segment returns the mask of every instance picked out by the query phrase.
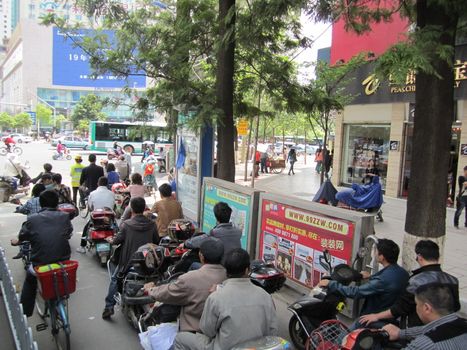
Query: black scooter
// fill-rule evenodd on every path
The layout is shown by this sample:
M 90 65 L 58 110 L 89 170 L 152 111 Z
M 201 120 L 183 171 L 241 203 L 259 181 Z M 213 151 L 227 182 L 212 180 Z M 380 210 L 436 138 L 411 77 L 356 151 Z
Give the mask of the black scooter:
M 289 322 L 289 333 L 294 346 L 299 350 L 305 350 L 305 345 L 307 340 L 315 329 L 319 327 L 322 322 L 326 320 L 336 319 L 337 313 L 344 309 L 346 298 L 338 293 L 327 293 L 323 288 L 315 287 L 309 295 L 302 297 L 291 304 L 288 308 L 293 314 Z M 359 251 L 351 267 L 347 265 L 343 264 L 338 265 L 333 268 L 331 264 L 331 256 L 329 251 L 325 250 L 319 260 L 322 267 L 329 273 L 329 277 L 324 277 L 341 283 L 347 285 L 354 281 L 361 280 L 361 274 L 353 268 L 360 262 L 365 255 L 364 250 Z

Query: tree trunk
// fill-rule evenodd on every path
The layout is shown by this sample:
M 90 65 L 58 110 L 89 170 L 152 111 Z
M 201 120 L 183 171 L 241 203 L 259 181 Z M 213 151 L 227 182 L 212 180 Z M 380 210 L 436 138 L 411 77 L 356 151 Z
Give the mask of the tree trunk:
M 248 179 L 248 164 L 250 156 L 250 149 L 252 130 L 252 122 L 253 121 L 249 120 L 249 128 L 247 145 L 245 161 L 245 166 L 244 181 L 246 182 Z
M 411 270 L 415 264 L 414 245 L 418 240 L 428 238 L 437 242 L 443 249 L 446 224 L 446 193 L 445 189 L 447 179 L 452 123 L 454 119 L 454 76 L 452 70 L 452 65 L 454 58 L 454 51 L 449 60 L 452 64 L 433 55 L 432 59 L 434 68 L 441 78 L 419 72 L 416 78 L 416 104 L 414 120 L 413 149 L 411 175 L 408 197 L 403 250 L 403 266 Z M 438 6 L 436 1 L 417 0 L 417 27 L 422 28 L 429 26 L 441 26 L 443 33 L 437 45 L 448 45 L 454 48 L 457 23 L 458 19 L 447 14 L 443 6 Z
M 322 153 L 322 161 L 320 177 L 320 185 L 322 185 L 323 184 L 326 171 L 326 157 L 327 149 L 328 129 L 329 113 L 325 111 L 324 118 L 324 135 Z
M 229 11 L 235 11 L 235 0 L 219 0 L 219 21 L 220 27 L 219 36 L 220 42 L 226 43 L 220 46 L 218 54 L 216 83 L 217 97 L 217 106 L 221 112 L 217 124 L 217 136 L 218 142 L 217 146 L 218 178 L 228 181 L 235 182 L 234 137 L 233 101 L 234 83 L 233 79 L 234 71 L 235 32 L 233 29 L 235 26 L 235 15 L 229 16 Z M 231 37 L 226 38 L 226 33 L 231 33 Z M 226 18 L 231 18 L 227 22 Z

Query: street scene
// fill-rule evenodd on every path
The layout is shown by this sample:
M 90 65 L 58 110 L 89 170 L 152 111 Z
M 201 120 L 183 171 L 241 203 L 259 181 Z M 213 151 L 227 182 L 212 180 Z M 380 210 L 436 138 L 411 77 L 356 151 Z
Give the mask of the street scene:
M 467 245 L 467 3 L 462 0 L 319 1 L 105 0 L 84 1 L 0 0 L 1 35 L 0 54 L 0 345 L 3 350 L 74 349 L 215 350 L 388 350 L 463 350 L 467 341 L 467 276 L 464 250 Z

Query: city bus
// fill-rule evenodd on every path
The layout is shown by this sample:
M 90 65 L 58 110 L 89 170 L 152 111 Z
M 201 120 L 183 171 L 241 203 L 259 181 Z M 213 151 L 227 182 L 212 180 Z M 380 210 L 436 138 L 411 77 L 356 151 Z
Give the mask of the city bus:
M 172 137 L 165 122 L 117 122 L 91 121 L 89 127 L 89 141 L 90 145 L 88 149 L 95 151 L 104 152 L 113 147 L 115 141 L 128 152 L 135 153 L 142 153 L 142 142 L 149 141 L 155 142 L 156 146 L 161 145 L 172 144 Z

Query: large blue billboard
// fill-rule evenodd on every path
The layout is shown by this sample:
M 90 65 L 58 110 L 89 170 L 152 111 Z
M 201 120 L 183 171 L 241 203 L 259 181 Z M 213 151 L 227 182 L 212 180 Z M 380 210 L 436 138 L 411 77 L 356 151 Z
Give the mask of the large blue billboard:
M 121 88 L 127 86 L 134 88 L 142 88 L 146 87 L 146 78 L 143 72 L 137 72 L 137 75 L 133 75 L 126 78 L 122 78 L 109 73 L 100 75 L 95 78 L 92 75 L 92 70 L 89 63 L 89 55 L 81 48 L 73 43 L 76 41 L 79 42 L 81 37 L 88 35 L 93 35 L 92 30 L 83 29 L 66 34 L 66 33 L 57 28 L 53 28 L 53 60 L 52 81 L 53 85 L 105 88 Z M 112 31 L 105 31 L 111 40 L 114 36 Z M 75 37 L 71 40 L 68 35 Z

